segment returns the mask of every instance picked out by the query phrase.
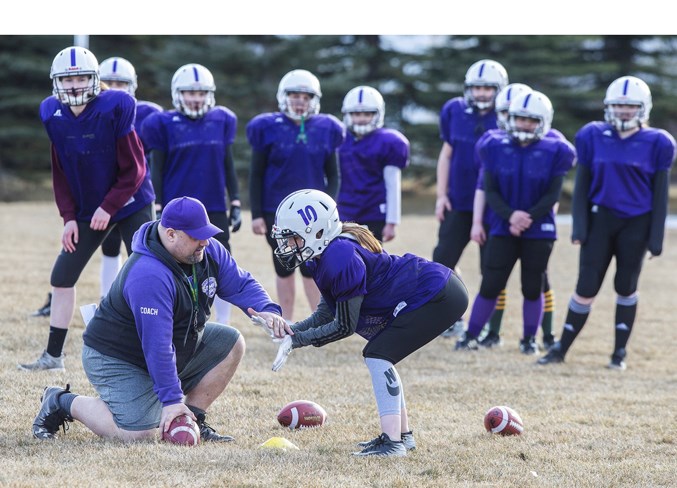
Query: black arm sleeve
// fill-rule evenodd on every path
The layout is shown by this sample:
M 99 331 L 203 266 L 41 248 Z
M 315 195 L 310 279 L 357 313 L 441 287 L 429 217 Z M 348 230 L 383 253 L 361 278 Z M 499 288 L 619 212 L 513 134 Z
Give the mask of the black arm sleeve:
M 508 205 L 500 194 L 498 190 L 497 182 L 491 173 L 484 171 L 484 186 L 487 204 L 491 207 L 493 211 L 503 219 L 508 221 L 514 210 Z
M 584 244 L 587 239 L 588 225 L 590 208 L 589 199 L 589 191 L 591 183 L 591 174 L 589 168 L 585 166 L 578 165 L 577 170 L 573 195 L 572 206 L 572 241 L 579 241 Z
M 653 256 L 659 256 L 662 252 L 662 248 L 668 204 L 669 186 L 669 170 L 663 170 L 656 173 L 654 178 L 651 223 L 649 236 L 648 249 Z
M 331 196 L 334 200 L 338 200 L 338 195 L 340 184 L 340 172 L 338 154 L 335 150 L 325 162 L 325 172 L 327 180 L 327 194 Z
M 548 214 L 559 199 L 563 184 L 564 174 L 553 179 L 547 191 L 546 192 L 533 207 L 531 207 L 528 211 L 533 221 L 535 221 L 543 217 Z
M 151 180 L 156 197 L 155 201 L 161 204 L 163 200 L 163 179 L 164 167 L 166 159 L 166 154 L 162 151 L 155 149 L 150 151 L 148 156 L 151 173 Z
M 224 167 L 226 179 L 226 188 L 228 193 L 229 201 L 240 200 L 239 187 L 239 183 L 235 169 L 234 159 L 231 145 L 229 145 L 226 150 L 224 161 Z
M 253 149 L 250 172 L 249 190 L 250 206 L 252 214 L 252 219 L 263 218 L 262 207 L 263 177 L 266 165 L 266 154 Z
M 364 297 L 362 296 L 356 296 L 346 301 L 338 302 L 336 306 L 336 314 L 333 320 L 323 324 L 314 326 L 303 331 L 298 327 L 292 327 L 295 333 L 292 337 L 292 347 L 297 348 L 309 345 L 320 347 L 347 337 L 351 335 L 355 332 L 357 325 L 361 307 Z M 326 302 L 324 306 L 327 311 L 328 309 Z

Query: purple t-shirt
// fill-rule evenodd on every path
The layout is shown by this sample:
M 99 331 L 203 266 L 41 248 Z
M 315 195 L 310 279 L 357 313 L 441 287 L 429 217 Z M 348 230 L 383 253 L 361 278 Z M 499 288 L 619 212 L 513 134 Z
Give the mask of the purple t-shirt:
M 523 147 L 506 133 L 497 130 L 484 140 L 477 152 L 484 171 L 490 173 L 496 181 L 499 192 L 504 200 L 512 209 L 527 211 L 537 203 L 548 190 L 554 178 L 565 175 L 573 165 L 575 154 L 574 147 L 568 141 L 553 137 L 547 137 Z M 533 222 L 529 228 L 520 235 L 523 239 L 556 239 L 556 228 L 553 209 L 547 215 Z M 509 223 L 493 212 L 489 218 L 489 235 L 510 236 Z
M 297 190 L 308 188 L 326 191 L 325 163 L 343 142 L 345 136 L 343 124 L 330 114 L 316 114 L 304 122 L 304 130 L 305 138 L 300 137 L 300 126 L 281 113 L 267 113 L 258 115 L 249 122 L 246 128 L 247 139 L 254 150 L 266 154 L 266 165 L 263 177 L 262 203 L 261 210 L 266 213 L 275 213 L 280 202 L 288 195 Z
M 446 102 L 440 113 L 440 138 L 452 146 L 447 195 L 454 210 L 471 212 L 473 208 L 474 192 L 478 176 L 478 169 L 474 160 L 474 149 L 477 141 L 488 130 L 497 128 L 496 113 L 492 110 L 481 116 L 471 108 L 467 106 L 462 97 L 457 97 Z
M 652 210 L 653 188 L 653 179 L 657 171 L 669 169 L 675 158 L 675 139 L 663 129 L 645 128 L 625 139 L 621 139 L 615 129 L 605 122 L 591 122 L 583 127 L 577 134 L 575 140 L 579 165 L 589 168 L 592 178 L 588 196 L 591 202 L 609 209 L 619 218 L 629 218 L 648 213 Z
M 348 238 L 338 237 L 331 242 L 319 258 L 309 262 L 309 268 L 313 273 L 313 278 L 329 308 L 335 312 L 337 303 L 346 301 L 356 296 L 364 296 L 361 308 L 356 333 L 368 340 L 373 338 L 393 321 L 398 315 L 407 313 L 417 309 L 434 297 L 445 285 L 452 271 L 439 263 L 434 263 L 412 254 L 400 256 L 391 255 L 386 252 L 374 253 L 362 247 L 355 241 Z
M 349 131 L 344 142 L 339 149 L 339 159 L 341 171 L 341 182 L 339 195 L 337 203 L 341 220 L 360 223 L 378 221 L 385 222 L 386 210 L 386 190 L 383 172 L 386 166 L 394 166 L 401 169 L 406 167 L 409 162 L 409 142 L 404 135 L 395 130 L 381 128 L 370 133 L 358 140 Z
M 141 136 L 148 149 L 163 151 L 166 155 L 163 176 L 163 208 L 172 199 L 183 196 L 193 197 L 201 201 L 209 212 L 226 212 L 226 173 L 224 163 L 228 146 L 234 142 L 237 126 L 237 117 L 231 110 L 222 106 L 216 106 L 199 119 L 191 119 L 177 111 L 158 112 L 151 115 L 141 125 Z
M 69 106 L 62 104 L 54 95 L 47 98 L 40 104 L 40 117 L 55 151 L 68 183 L 68 187 L 76 206 L 76 221 L 88 222 L 118 179 L 118 167 L 117 140 L 127 136 L 134 130 L 133 124 L 136 112 L 136 100 L 124 91 L 108 90 L 102 92 L 87 104 L 83 112 L 77 118 L 72 112 Z M 125 205 L 111 217 L 111 222 L 117 222 L 131 215 L 151 203 L 155 197 L 147 171 L 142 184 Z

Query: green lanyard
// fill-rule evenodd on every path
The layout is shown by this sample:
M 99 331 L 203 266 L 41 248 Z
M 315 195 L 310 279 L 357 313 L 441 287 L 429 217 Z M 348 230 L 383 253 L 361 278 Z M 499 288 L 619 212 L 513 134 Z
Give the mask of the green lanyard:
M 307 144 L 307 138 L 305 130 L 305 118 L 303 115 L 301 118 L 300 130 L 295 142 L 297 143 L 302 142 L 303 144 Z
M 191 293 L 194 307 L 196 310 L 199 308 L 198 293 L 198 288 L 195 263 L 192 266 L 192 272 Z

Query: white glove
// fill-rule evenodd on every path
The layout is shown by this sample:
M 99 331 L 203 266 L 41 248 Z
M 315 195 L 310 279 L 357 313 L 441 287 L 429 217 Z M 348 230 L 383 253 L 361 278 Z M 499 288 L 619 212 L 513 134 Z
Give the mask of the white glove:
M 273 330 L 269 327 L 266 321 L 266 320 L 261 317 L 256 315 L 251 315 L 251 319 L 254 325 L 261 326 L 266 333 L 271 337 L 274 338 L 274 334 Z
M 280 343 L 277 354 L 272 366 L 272 370 L 276 372 L 282 368 L 292 350 L 292 339 L 290 335 L 286 335 L 285 337 L 276 341 Z

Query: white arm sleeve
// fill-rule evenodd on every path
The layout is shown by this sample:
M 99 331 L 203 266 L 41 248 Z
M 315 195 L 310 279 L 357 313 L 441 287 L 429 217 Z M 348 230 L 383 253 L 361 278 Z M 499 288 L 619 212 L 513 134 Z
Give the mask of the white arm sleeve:
M 383 173 L 386 190 L 386 223 L 393 224 L 399 224 L 401 219 L 401 168 L 394 166 L 388 165 L 384 167 Z

